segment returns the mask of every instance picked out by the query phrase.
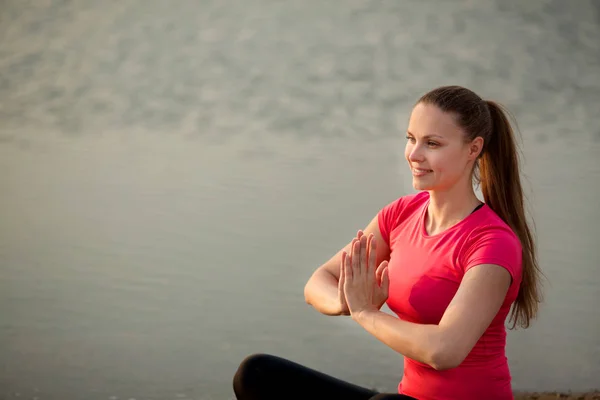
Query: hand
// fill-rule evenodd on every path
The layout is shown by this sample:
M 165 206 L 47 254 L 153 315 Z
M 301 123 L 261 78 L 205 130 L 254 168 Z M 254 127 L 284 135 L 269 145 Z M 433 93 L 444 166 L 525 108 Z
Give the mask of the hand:
M 350 315 L 350 312 L 348 308 L 344 291 L 344 258 L 346 254 L 345 251 L 342 255 L 342 260 L 340 264 L 340 277 L 338 281 L 338 297 L 341 308 L 341 315 Z M 355 242 L 359 241 L 363 234 L 362 230 L 359 230 L 356 237 L 352 241 L 351 246 L 351 250 L 353 247 Z
M 351 249 L 348 255 L 345 251 L 342 255 L 342 264 L 340 274 L 340 281 L 343 282 L 343 290 L 346 302 L 351 315 L 355 315 L 365 310 L 379 310 L 388 298 L 389 288 L 388 261 L 383 261 L 376 269 L 376 241 L 374 235 L 370 234 L 368 238 L 359 231 L 358 239 L 353 240 Z

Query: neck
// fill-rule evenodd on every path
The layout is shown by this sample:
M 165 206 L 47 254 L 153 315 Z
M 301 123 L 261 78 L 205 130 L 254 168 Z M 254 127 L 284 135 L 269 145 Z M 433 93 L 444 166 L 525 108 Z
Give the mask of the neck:
M 471 185 L 467 188 L 455 187 L 447 191 L 430 191 L 430 200 L 426 217 L 426 226 L 428 234 L 435 234 L 444 231 L 462 220 L 472 213 L 475 208 L 481 203 L 475 194 Z

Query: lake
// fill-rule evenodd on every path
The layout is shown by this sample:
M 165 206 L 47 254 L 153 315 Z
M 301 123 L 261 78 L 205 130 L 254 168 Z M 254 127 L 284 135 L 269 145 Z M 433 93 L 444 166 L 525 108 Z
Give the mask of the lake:
M 402 358 L 347 318 L 323 317 L 304 303 L 303 287 L 313 270 L 339 249 L 388 202 L 414 190 L 403 156 L 404 132 L 411 107 L 420 95 L 438 85 L 461 84 L 506 105 L 515 116 L 522 136 L 523 174 L 530 214 L 535 219 L 541 265 L 547 278 L 540 316 L 529 330 L 510 331 L 507 349 L 515 390 L 583 390 L 600 387 L 600 300 L 598 194 L 600 179 L 600 4 L 594 1 L 356 1 L 337 3 L 254 0 L 190 1 L 129 0 L 125 2 L 4 0 L 0 17 L 0 270 L 0 399 L 232 399 L 231 379 L 240 361 L 248 354 L 262 351 L 276 354 L 359 384 L 393 392 L 402 374 Z

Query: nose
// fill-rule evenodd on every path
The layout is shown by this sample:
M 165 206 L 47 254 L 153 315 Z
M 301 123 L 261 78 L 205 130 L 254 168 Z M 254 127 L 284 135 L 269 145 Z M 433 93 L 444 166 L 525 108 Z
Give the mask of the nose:
M 408 157 L 409 161 L 414 162 L 420 162 L 424 160 L 423 152 L 421 146 L 417 144 L 413 144 L 407 149 L 408 151 Z

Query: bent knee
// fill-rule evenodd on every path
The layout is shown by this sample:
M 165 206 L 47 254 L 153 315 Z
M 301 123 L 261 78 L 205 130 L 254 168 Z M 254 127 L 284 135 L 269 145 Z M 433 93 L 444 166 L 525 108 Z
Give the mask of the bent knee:
M 262 353 L 255 353 L 257 354 L 252 354 L 243 359 L 238 368 L 234 376 L 233 381 L 234 389 L 236 393 L 246 392 L 251 386 L 260 385 L 261 378 L 273 362 L 274 356 Z
M 268 354 L 260 353 L 256 353 L 248 356 L 243 359 L 238 368 L 238 372 L 243 372 L 261 367 L 269 363 L 273 356 Z

